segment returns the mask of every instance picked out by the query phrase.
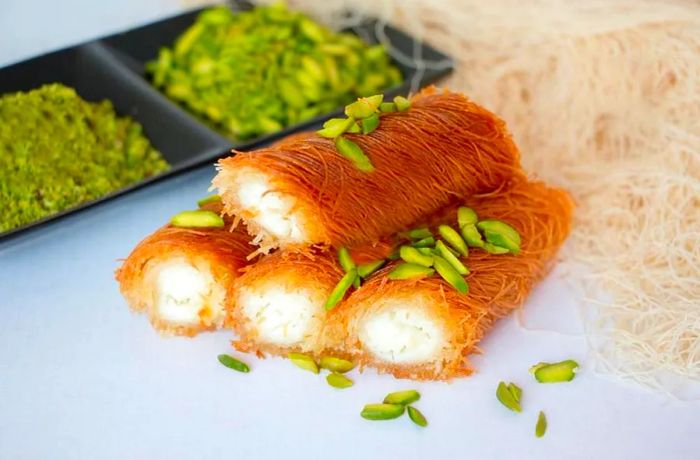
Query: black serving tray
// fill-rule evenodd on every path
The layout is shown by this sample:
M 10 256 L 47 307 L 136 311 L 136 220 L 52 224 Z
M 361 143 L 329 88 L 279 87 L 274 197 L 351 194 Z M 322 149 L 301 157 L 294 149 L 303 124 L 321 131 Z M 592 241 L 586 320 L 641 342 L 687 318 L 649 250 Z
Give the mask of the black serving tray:
M 192 24 L 203 8 L 189 12 L 104 38 L 37 57 L 0 69 L 0 94 L 33 89 L 47 83 L 59 82 L 74 88 L 81 97 L 89 101 L 111 100 L 118 115 L 129 115 L 143 125 L 145 134 L 171 166 L 168 171 L 113 192 L 97 199 L 0 234 L 0 241 L 64 216 L 90 207 L 154 182 L 228 155 L 231 149 L 245 150 L 266 144 L 289 134 L 318 126 L 327 119 L 342 114 L 341 108 L 276 132 L 250 140 L 236 142 L 223 136 L 203 123 L 153 87 L 146 78 L 144 68 L 147 61 L 155 58 L 161 47 L 170 46 L 181 33 Z M 452 72 L 452 65 L 443 66 L 440 70 L 429 69 L 418 72 L 413 67 L 394 61 L 405 77 L 402 85 L 383 90 L 387 96 L 408 93 L 412 85 L 423 86 L 434 82 Z M 392 47 L 406 56 L 414 56 L 414 40 L 404 32 L 386 25 L 382 30 Z M 349 29 L 371 43 L 378 43 L 377 22 L 371 20 Z M 447 56 L 421 42 L 419 49 L 421 58 L 430 61 L 452 62 Z M 238 9 L 247 9 L 249 4 L 240 0 L 233 4 Z

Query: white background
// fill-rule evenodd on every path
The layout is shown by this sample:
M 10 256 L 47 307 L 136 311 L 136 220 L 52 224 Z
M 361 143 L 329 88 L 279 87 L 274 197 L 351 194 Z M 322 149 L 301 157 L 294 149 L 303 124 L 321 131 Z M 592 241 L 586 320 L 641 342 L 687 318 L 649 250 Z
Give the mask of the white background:
M 483 344 L 484 354 L 474 358 L 478 374 L 452 383 L 416 383 L 354 371 L 355 387 L 341 391 L 328 387 L 323 377 L 304 372 L 281 359 L 260 360 L 246 355 L 253 372 L 243 375 L 220 366 L 215 357 L 230 350 L 231 333 L 225 331 L 189 339 L 163 339 L 152 331 L 144 318 L 129 314 L 112 277 L 118 262 L 143 237 L 180 210 L 191 208 L 205 194 L 214 169 L 205 167 L 47 226 L 39 231 L 0 244 L 0 459 L 38 458 L 143 459 L 216 458 L 372 458 L 653 459 L 700 459 L 700 403 L 681 403 L 640 388 L 599 377 L 591 370 L 576 314 L 576 298 L 555 272 L 534 294 L 526 307 L 526 325 L 532 329 L 547 328 L 568 333 L 533 331 L 519 326 L 513 317 L 501 322 Z M 3 1 L 0 13 L 0 60 L 3 64 L 177 11 L 181 7 L 176 1 L 142 2 L 97 2 L 93 1 L 37 2 Z M 423 430 L 406 419 L 373 423 L 358 417 L 364 403 L 379 402 L 388 391 L 417 387 L 424 397 L 417 404 L 431 424 Z M 526 371 L 533 362 L 577 358 L 584 366 L 571 384 L 538 385 Z M 498 380 L 514 381 L 524 389 L 522 414 L 509 413 L 494 397 Z M 550 427 L 542 440 L 534 437 L 535 418 L 541 408 L 547 415 Z

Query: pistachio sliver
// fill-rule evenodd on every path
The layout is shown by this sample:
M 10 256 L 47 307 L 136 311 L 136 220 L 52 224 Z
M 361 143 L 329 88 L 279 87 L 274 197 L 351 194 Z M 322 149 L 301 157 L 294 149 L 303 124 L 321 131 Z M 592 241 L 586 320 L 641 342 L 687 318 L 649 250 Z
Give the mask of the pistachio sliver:
M 377 95 L 364 98 L 359 98 L 357 101 L 350 104 L 345 107 L 345 114 L 349 117 L 360 119 L 366 118 L 373 114 L 377 110 L 383 99 L 383 95 Z
M 469 246 L 474 247 L 482 247 L 483 249 L 484 244 L 483 237 L 474 224 L 468 224 L 460 227 L 461 234 L 464 239 Z
M 427 420 L 424 416 L 419 410 L 412 406 L 407 406 L 407 410 L 409 418 L 417 425 L 425 428 L 428 424 Z
M 319 374 L 319 369 L 316 363 L 313 358 L 307 355 L 300 353 L 289 353 L 287 356 L 290 361 L 295 365 L 300 368 L 311 372 L 315 374 Z
M 197 202 L 198 207 L 202 207 L 208 204 L 212 203 L 221 202 L 222 199 L 220 195 L 216 194 L 214 194 L 201 199 Z
M 366 264 L 360 264 L 357 268 L 357 272 L 359 277 L 366 278 L 376 271 L 382 266 L 383 266 L 386 261 L 382 259 L 383 260 L 379 260 L 365 263 Z
M 429 267 L 433 265 L 433 261 L 432 256 L 423 254 L 417 249 L 413 247 L 409 246 L 401 246 L 399 254 L 400 254 L 401 259 L 408 263 L 416 264 L 424 266 Z
M 521 412 L 521 407 L 518 401 L 517 401 L 505 382 L 501 381 L 498 385 L 496 392 L 497 399 L 506 407 L 511 410 L 517 412 Z
M 435 238 L 431 236 L 419 240 L 411 244 L 411 246 L 415 248 L 428 247 L 432 247 L 435 243 Z
M 576 374 L 576 370 L 578 367 L 578 363 L 573 360 L 566 360 L 558 363 L 547 364 L 540 366 L 534 371 L 534 375 L 537 381 L 541 383 L 552 383 L 567 382 L 573 380 Z
M 396 104 L 392 102 L 382 102 L 379 107 L 379 111 L 383 113 L 387 113 L 396 112 L 397 110 Z
M 359 124 L 358 124 L 356 120 L 346 131 L 347 133 L 354 134 L 358 134 L 362 132 L 362 130 Z
M 486 251 L 492 254 L 496 254 L 497 255 L 509 253 L 510 251 L 506 248 L 492 244 L 492 243 L 487 242 L 483 244 L 482 248 Z
M 427 256 L 431 256 L 435 254 L 434 251 L 435 250 L 428 247 L 421 247 L 419 248 L 415 248 L 418 252 L 422 254 Z M 431 264 L 432 266 L 432 262 L 431 260 Z
M 519 233 L 511 226 L 498 220 L 489 219 L 481 221 L 476 224 L 477 228 L 483 232 L 485 237 L 488 242 L 494 245 L 506 248 L 513 254 L 517 254 L 520 250 L 521 238 Z
M 516 401 L 517 402 L 519 403 L 521 399 L 522 393 L 522 389 L 518 386 L 512 382 L 507 385 L 508 389 L 511 393 Z
M 345 359 L 329 356 L 323 356 L 320 361 L 320 367 L 331 371 L 337 373 L 343 373 L 348 372 L 355 367 L 355 363 Z
M 333 372 L 327 375 L 326 379 L 328 384 L 334 388 L 343 389 L 353 386 L 354 382 L 348 378 L 341 374 Z
M 204 210 L 197 210 L 193 211 L 184 211 L 179 213 L 172 217 L 170 222 L 174 227 L 189 228 L 221 228 L 225 225 L 222 217 L 212 211 Z
M 384 398 L 383 402 L 387 404 L 398 404 L 407 405 L 417 401 L 420 399 L 420 393 L 415 390 L 403 390 L 399 391 L 390 393 Z
M 466 225 L 472 225 L 478 223 L 478 218 L 477 214 L 473 209 L 463 206 L 458 208 L 458 214 L 457 212 L 458 220 L 458 225 L 460 229 Z
M 362 119 L 362 134 L 369 134 L 373 132 L 379 125 L 380 119 L 379 121 L 379 116 L 377 113 L 373 113 L 373 114 L 366 118 Z
M 341 135 L 347 131 L 356 121 L 352 118 L 347 118 L 343 119 L 339 118 L 333 118 L 324 123 L 324 128 L 315 132 L 320 136 L 326 138 L 333 139 Z
M 440 234 L 450 246 L 456 250 L 460 255 L 464 256 L 468 256 L 468 247 L 464 239 L 460 236 L 458 232 L 448 225 L 440 225 L 438 229 Z
M 436 244 L 435 248 L 439 256 L 443 257 L 460 275 L 468 275 L 469 271 L 467 267 L 456 257 L 442 241 L 438 240 Z
M 349 272 L 351 270 L 356 267 L 356 266 L 346 247 L 342 247 L 338 249 L 338 259 L 341 266 L 345 272 Z
M 457 271 L 452 265 L 443 258 L 439 256 L 434 256 L 434 266 L 440 276 L 460 293 L 465 294 L 469 292 L 469 287 L 465 279 Z
M 402 112 L 408 110 L 411 106 L 411 101 L 406 98 L 402 96 L 396 96 L 393 100 L 396 107 L 399 112 Z
M 387 278 L 391 280 L 402 280 L 428 277 L 434 274 L 436 272 L 431 268 L 416 264 L 410 263 L 403 263 L 396 266 L 392 271 L 388 273 Z
M 349 159 L 353 163 L 355 167 L 364 172 L 371 172 L 375 170 L 370 160 L 358 145 L 352 141 L 342 136 L 338 136 L 335 141 L 336 147 L 340 154 Z
M 543 437 L 546 431 L 547 427 L 547 421 L 545 415 L 543 411 L 540 411 L 538 415 L 537 423 L 536 424 L 535 431 L 536 437 L 540 438 Z
M 220 354 L 217 358 L 220 363 L 225 366 L 236 371 L 244 373 L 248 373 L 250 370 L 247 364 L 229 355 L 225 354 Z
M 433 237 L 432 233 L 428 227 L 422 227 L 413 229 L 405 233 L 411 239 L 416 240 L 420 240 L 426 238 Z
M 403 405 L 397 404 L 366 404 L 364 407 L 360 415 L 364 418 L 370 420 L 388 420 L 397 418 L 404 414 L 405 408 Z
M 330 295 L 325 304 L 325 309 L 330 310 L 334 308 L 344 297 L 349 288 L 353 285 L 357 276 L 357 268 L 353 268 L 347 272 L 333 289 Z

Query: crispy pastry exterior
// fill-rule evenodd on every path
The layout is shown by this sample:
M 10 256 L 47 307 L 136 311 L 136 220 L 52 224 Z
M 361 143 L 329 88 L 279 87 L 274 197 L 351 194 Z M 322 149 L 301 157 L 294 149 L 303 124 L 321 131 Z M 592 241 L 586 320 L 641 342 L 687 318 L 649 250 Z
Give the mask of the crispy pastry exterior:
M 255 249 L 250 243 L 250 237 L 242 225 L 230 232 L 231 220 L 225 219 L 227 225 L 223 228 L 179 228 L 168 224 L 159 229 L 138 244 L 115 272 L 115 277 L 119 284 L 121 292 L 132 311 L 147 314 L 151 323 L 156 330 L 165 335 L 176 335 L 193 336 L 202 331 L 213 330 L 222 326 L 224 317 L 214 318 L 207 306 L 201 311 L 199 325 L 178 325 L 162 319 L 156 307 L 157 297 L 156 281 L 154 273 L 160 265 L 175 260 L 184 260 L 200 271 L 210 273 L 215 283 L 225 294 L 226 298 L 231 296 L 230 290 L 241 269 L 253 262 L 246 257 Z M 221 204 L 213 203 L 202 207 L 217 213 L 221 211 Z
M 466 200 L 466 205 L 476 210 L 480 217 L 498 219 L 508 223 L 518 230 L 522 239 L 520 254 L 493 255 L 472 247 L 469 256 L 462 259 L 472 272 L 466 277 L 470 287 L 468 295 L 461 294 L 436 275 L 430 278 L 407 280 L 388 280 L 386 276 L 395 264 L 389 265 L 372 277 L 358 290 L 353 292 L 345 302 L 328 316 L 326 327 L 326 343 L 331 346 L 340 343 L 339 352 L 356 360 L 360 365 L 373 367 L 384 373 L 390 373 L 397 377 L 424 380 L 445 380 L 469 374 L 473 371 L 466 358 L 470 354 L 478 351 L 477 344 L 496 321 L 522 305 L 536 283 L 544 277 L 553 263 L 554 256 L 570 232 L 573 204 L 566 191 L 548 187 L 540 182 L 530 182 L 519 176 L 509 189 L 497 194 Z M 364 348 L 359 336 L 360 325 L 369 316 L 379 312 L 395 299 L 422 305 L 442 327 L 449 344 L 428 364 L 394 364 L 380 359 Z M 456 206 L 434 216 L 428 222 L 436 225 L 440 223 L 456 224 Z
M 219 161 L 217 174 L 213 181 L 223 198 L 225 212 L 242 218 L 263 248 L 321 243 L 335 247 L 368 243 L 393 234 L 461 197 L 498 190 L 519 169 L 519 152 L 502 120 L 460 94 L 430 87 L 413 96 L 411 108 L 407 112 L 383 114 L 378 128 L 369 135 L 351 134 L 345 135 L 361 147 L 376 168 L 370 173 L 360 171 L 350 161 L 339 154 L 333 141 L 312 133 L 302 134 L 267 148 L 239 154 Z M 239 191 L 250 174 L 265 177 L 273 191 L 293 201 L 292 211 L 298 215 L 303 234 L 301 242 L 272 236 L 256 220 L 257 213 L 241 203 Z

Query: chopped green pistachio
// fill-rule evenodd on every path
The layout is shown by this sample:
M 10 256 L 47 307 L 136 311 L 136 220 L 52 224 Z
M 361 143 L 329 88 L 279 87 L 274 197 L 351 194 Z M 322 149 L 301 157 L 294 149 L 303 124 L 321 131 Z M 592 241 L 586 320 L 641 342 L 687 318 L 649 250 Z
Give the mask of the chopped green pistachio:
M 431 236 L 418 240 L 411 244 L 412 247 L 417 248 L 428 247 L 432 247 L 435 243 L 435 238 Z
M 469 271 L 467 267 L 455 256 L 443 242 L 439 240 L 436 244 L 435 248 L 439 256 L 443 257 L 460 275 L 468 275 Z
M 547 421 L 545 415 L 543 411 L 540 411 L 538 415 L 537 423 L 536 424 L 535 431 L 536 437 L 540 438 L 543 437 L 546 431 L 547 427 Z
M 353 381 L 341 374 L 333 372 L 327 375 L 326 379 L 328 384 L 333 387 L 339 389 L 344 389 L 353 386 Z
M 193 211 L 184 211 L 179 213 L 172 217 L 170 222 L 174 227 L 191 228 L 222 228 L 225 224 L 223 218 L 214 212 L 206 210 L 197 210 Z
M 372 274 L 384 265 L 386 261 L 384 260 L 378 260 L 359 265 L 357 268 L 358 275 L 362 278 L 366 278 Z
M 220 195 L 216 194 L 215 194 L 204 198 L 198 201 L 197 204 L 200 208 L 208 204 L 213 203 L 221 202 L 222 199 Z
M 387 420 L 397 418 L 404 414 L 405 406 L 398 404 L 367 404 L 363 409 L 361 413 L 362 417 L 369 420 Z
M 387 113 L 396 112 L 397 110 L 396 104 L 392 102 L 383 102 L 379 107 L 380 112 L 385 113 Z
M 397 96 L 394 98 L 394 102 L 398 111 L 401 112 L 408 110 L 411 106 L 411 101 L 406 98 L 402 96 Z
M 415 390 L 403 390 L 399 391 L 390 393 L 384 398 L 383 402 L 387 404 L 396 404 L 407 405 L 417 401 L 420 399 L 420 393 Z
M 354 368 L 355 364 L 351 361 L 340 358 L 329 356 L 322 356 L 320 363 L 320 367 L 338 373 L 344 373 L 348 372 Z
M 383 95 L 377 95 L 363 98 L 360 98 L 356 101 L 346 106 L 345 110 L 345 114 L 349 117 L 357 119 L 363 119 L 370 116 L 376 112 L 383 98 Z
M 225 354 L 219 354 L 218 357 L 219 362 L 223 365 L 231 369 L 235 370 L 239 372 L 246 373 L 250 372 L 249 366 L 243 362 L 229 355 Z
M 428 424 L 427 420 L 424 416 L 419 410 L 412 406 L 408 406 L 407 409 L 409 417 L 415 424 L 422 427 L 426 427 Z
M 416 240 L 420 240 L 426 238 L 433 237 L 433 235 L 429 228 L 425 227 L 417 228 L 406 232 L 406 234 L 410 239 Z
M 465 279 L 457 271 L 452 265 L 443 258 L 438 256 L 434 256 L 434 265 L 435 269 L 442 278 L 459 292 L 465 294 L 469 292 L 469 287 Z
M 415 264 L 421 265 L 426 267 L 430 267 L 433 265 L 433 261 L 432 256 L 422 254 L 419 250 L 410 246 L 400 246 L 400 256 L 405 262 Z
M 362 132 L 362 130 L 359 124 L 358 124 L 356 120 L 347 130 L 346 132 L 350 134 L 358 134 Z
M 420 248 L 415 248 L 419 253 L 427 256 L 431 256 L 431 257 L 435 254 L 435 250 L 428 247 L 418 247 Z M 432 262 L 431 260 L 431 264 L 432 266 Z
M 521 238 L 518 232 L 511 226 L 501 221 L 489 219 L 481 221 L 476 224 L 477 228 L 483 232 L 485 237 L 486 241 L 496 246 L 502 247 L 514 254 L 518 254 L 519 250 L 520 250 Z
M 347 118 L 343 119 L 339 118 L 334 118 L 329 120 L 323 124 L 324 128 L 315 132 L 320 136 L 326 138 L 333 139 L 343 134 L 348 131 L 355 122 L 354 118 Z
M 370 134 L 378 127 L 380 122 L 378 113 L 374 113 L 367 118 L 362 119 L 362 134 Z
M 464 256 L 468 256 L 468 247 L 466 243 L 459 234 L 458 232 L 448 225 L 440 225 L 438 229 L 440 234 L 450 246 L 456 250 L 460 255 Z
M 500 255 L 501 254 L 505 254 L 510 252 L 507 248 L 501 247 L 487 242 L 483 244 L 482 248 L 486 251 L 492 254 Z
M 519 403 L 521 399 L 522 393 L 522 389 L 518 386 L 512 382 L 507 385 L 509 390 L 513 396 L 515 400 Z
M 534 375 L 537 381 L 541 383 L 552 383 L 567 382 L 573 380 L 579 366 L 577 362 L 573 360 L 567 360 L 557 363 L 540 363 L 534 371 Z
M 335 141 L 336 147 L 340 154 L 349 159 L 353 163 L 355 167 L 364 172 L 374 172 L 374 167 L 371 162 L 371 161 L 357 144 L 350 140 L 342 136 L 338 136 Z
M 347 272 L 334 288 L 331 293 L 325 304 L 325 309 L 330 310 L 334 308 L 344 297 L 348 290 L 353 284 L 355 282 L 355 278 L 357 278 L 357 268 L 353 268 Z
M 295 365 L 300 368 L 311 372 L 315 374 L 319 374 L 319 370 L 318 366 L 311 356 L 300 353 L 289 353 L 287 356 L 290 361 Z
M 345 272 L 348 272 L 354 268 L 356 268 L 356 265 L 353 260 L 347 248 L 342 246 L 338 251 L 338 259 L 341 266 Z
M 506 407 L 511 410 L 517 412 L 521 412 L 521 407 L 518 401 L 517 401 L 505 382 L 501 381 L 498 385 L 496 392 L 497 399 Z
M 481 234 L 478 230 L 475 224 L 467 224 L 462 226 L 460 230 L 462 236 L 468 245 L 472 247 L 478 247 L 483 248 L 485 243 L 484 242 Z
M 421 265 L 409 263 L 403 263 L 396 266 L 387 276 L 388 279 L 393 280 L 400 280 L 429 277 L 435 273 L 435 270 Z
M 473 209 L 463 206 L 458 208 L 458 225 L 460 229 L 466 225 L 474 225 L 478 222 L 478 218 L 477 214 Z

